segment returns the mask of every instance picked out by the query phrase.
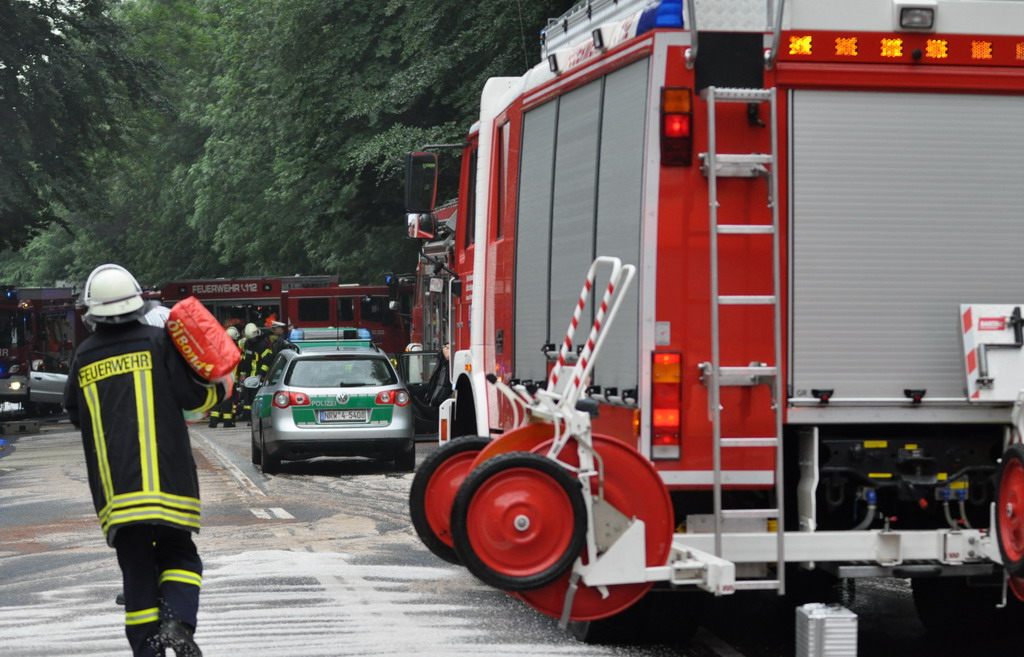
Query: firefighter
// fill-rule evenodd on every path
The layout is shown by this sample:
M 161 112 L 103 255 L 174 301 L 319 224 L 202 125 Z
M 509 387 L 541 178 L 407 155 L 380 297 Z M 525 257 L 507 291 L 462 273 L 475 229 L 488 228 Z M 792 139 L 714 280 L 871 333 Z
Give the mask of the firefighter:
M 237 371 L 240 381 L 252 376 L 257 376 L 263 381 L 269 369 L 273 355 L 268 340 L 261 332 L 255 323 L 249 322 L 244 329 L 244 339 L 242 343 L 242 357 Z M 251 406 L 257 389 L 242 387 L 242 405 L 239 419 L 251 423 Z
M 223 428 L 235 428 L 235 412 L 239 399 L 239 392 L 237 386 L 233 386 L 230 395 L 211 410 L 208 424 L 209 428 L 216 428 L 217 424 L 223 420 Z M 228 335 L 236 345 L 238 344 L 239 334 L 237 330 L 234 326 L 229 326 L 226 331 Z M 238 366 L 236 365 L 234 375 L 236 383 L 239 381 L 238 376 Z
M 97 266 L 84 286 L 85 321 L 96 330 L 76 351 L 65 389 L 64 403 L 71 421 L 81 431 L 92 498 L 108 545 L 115 549 L 123 577 L 127 638 L 136 657 L 159 657 L 170 647 L 179 656 L 202 657 L 193 639 L 202 577 L 202 564 L 190 534 L 200 528 L 200 505 L 197 476 L 183 411 L 203 412 L 226 396 L 231 380 L 213 384 L 197 378 L 164 329 L 143 323 L 145 308 L 138 282 L 128 271 L 116 264 Z

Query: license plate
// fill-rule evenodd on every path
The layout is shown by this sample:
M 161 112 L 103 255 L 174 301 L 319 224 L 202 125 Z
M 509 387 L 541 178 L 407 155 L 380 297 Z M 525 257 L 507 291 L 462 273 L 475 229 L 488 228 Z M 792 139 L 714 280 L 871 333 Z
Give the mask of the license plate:
M 364 409 L 359 410 L 320 410 L 320 422 L 366 422 L 368 419 L 368 412 Z

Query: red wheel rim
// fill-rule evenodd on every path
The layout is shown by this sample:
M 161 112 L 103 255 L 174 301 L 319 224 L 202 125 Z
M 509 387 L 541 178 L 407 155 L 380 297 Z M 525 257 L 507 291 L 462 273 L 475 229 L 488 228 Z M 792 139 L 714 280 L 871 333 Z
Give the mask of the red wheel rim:
M 1024 578 L 1018 577 L 1010 576 L 1008 582 L 1009 588 L 1020 601 L 1024 601 Z
M 488 459 L 501 454 L 517 451 L 533 451 L 536 446 L 552 438 L 554 431 L 553 425 L 546 423 L 531 423 L 511 431 L 494 440 L 476 454 L 476 459 L 471 469 L 475 468 Z
M 559 484 L 547 474 L 535 469 L 522 467 L 505 470 L 489 478 L 473 495 L 466 516 L 467 531 L 473 550 L 484 564 L 493 570 L 512 577 L 527 577 L 551 568 L 567 550 L 572 541 L 574 512 L 570 498 Z
M 1000 484 L 998 513 L 998 526 L 1000 543 L 1009 561 L 1018 562 L 1024 559 L 1024 466 L 1018 458 L 1011 457 L 1005 465 Z
M 674 530 L 674 515 L 668 492 L 655 468 L 633 448 L 620 441 L 606 436 L 594 435 L 593 442 L 605 465 L 605 499 L 628 517 L 638 517 L 646 523 L 646 566 L 663 566 L 670 552 Z M 616 614 L 632 606 L 653 586 L 653 582 L 608 586 L 608 598 L 603 598 L 596 588 L 586 586 L 581 583 L 575 595 L 570 619 L 578 621 L 596 620 Z M 557 619 L 561 616 L 564 599 L 571 573 L 567 573 L 551 584 L 535 590 L 519 593 L 518 597 L 540 612 Z M 562 451 L 561 458 L 568 464 L 579 465 L 574 442 Z M 550 446 L 550 441 L 536 447 L 534 452 L 546 454 Z
M 444 461 L 432 475 L 425 490 L 423 502 L 425 515 L 431 530 L 447 546 L 454 547 L 450 526 L 450 518 L 453 502 L 459 488 L 472 468 L 479 450 L 468 450 L 454 455 Z

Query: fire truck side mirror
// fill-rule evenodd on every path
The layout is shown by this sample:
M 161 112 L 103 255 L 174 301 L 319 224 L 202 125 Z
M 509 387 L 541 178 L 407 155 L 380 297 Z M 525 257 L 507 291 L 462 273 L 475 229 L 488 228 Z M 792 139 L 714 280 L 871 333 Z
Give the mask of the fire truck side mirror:
M 436 153 L 422 152 L 412 152 L 407 155 L 405 171 L 405 209 L 408 214 L 432 214 L 436 206 L 436 194 L 438 178 L 438 158 Z
M 409 237 L 416 239 L 434 239 L 436 232 L 436 217 L 432 213 L 420 214 L 411 213 L 407 215 L 408 233 Z

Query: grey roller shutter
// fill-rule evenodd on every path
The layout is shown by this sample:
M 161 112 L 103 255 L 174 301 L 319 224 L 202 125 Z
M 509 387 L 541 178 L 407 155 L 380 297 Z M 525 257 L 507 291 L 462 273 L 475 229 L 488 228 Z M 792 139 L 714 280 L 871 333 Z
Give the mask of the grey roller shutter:
M 927 389 L 927 398 L 964 398 L 964 385 L 958 303 L 1020 302 L 1024 288 L 1020 272 L 1024 242 L 1024 97 L 957 94 L 795 91 L 792 106 L 792 381 L 795 397 L 806 397 L 812 388 L 834 388 L 834 398 L 904 399 L 905 388 Z
M 515 286 L 515 331 L 514 374 L 519 379 L 540 380 L 546 379 L 546 363 L 540 348 L 548 342 L 548 311 L 550 223 L 552 180 L 557 112 L 557 102 L 550 102 L 526 113 L 524 117 L 521 153 L 517 227 Z
M 597 216 L 596 255 L 618 256 L 624 264 L 640 265 L 643 164 L 648 71 L 649 61 L 644 59 L 607 76 L 604 89 Z M 595 372 L 593 383 L 605 388 L 634 389 L 639 385 L 638 363 L 639 359 L 639 280 L 634 280 L 610 329 Z M 596 280 L 599 298 L 607 284 L 607 275 Z
M 560 98 L 552 214 L 552 240 L 549 331 L 554 343 L 561 344 L 578 300 L 585 276 L 594 256 L 594 237 L 599 116 L 601 108 L 601 79 L 570 92 Z M 575 337 L 574 344 L 580 344 L 586 339 L 582 329 Z

